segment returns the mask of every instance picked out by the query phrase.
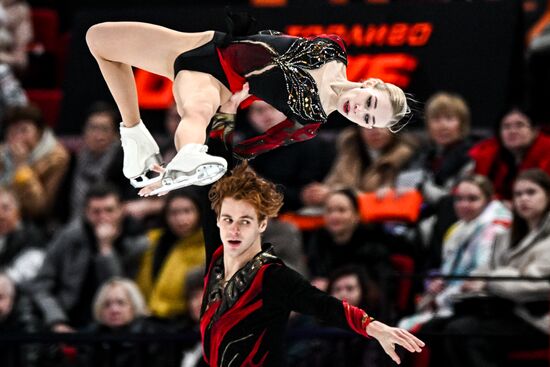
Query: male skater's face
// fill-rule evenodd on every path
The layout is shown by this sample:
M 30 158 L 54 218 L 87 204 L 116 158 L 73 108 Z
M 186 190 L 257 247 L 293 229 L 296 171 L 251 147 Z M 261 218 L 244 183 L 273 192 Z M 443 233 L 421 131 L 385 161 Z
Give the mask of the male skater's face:
M 220 214 L 218 218 L 217 224 L 220 229 L 220 234 L 224 248 L 224 254 L 233 257 L 242 257 L 251 258 L 261 250 L 261 234 L 265 231 L 267 224 L 267 219 L 259 221 L 257 213 L 254 207 L 246 201 L 242 200 L 236 200 L 232 198 L 225 198 L 222 203 Z

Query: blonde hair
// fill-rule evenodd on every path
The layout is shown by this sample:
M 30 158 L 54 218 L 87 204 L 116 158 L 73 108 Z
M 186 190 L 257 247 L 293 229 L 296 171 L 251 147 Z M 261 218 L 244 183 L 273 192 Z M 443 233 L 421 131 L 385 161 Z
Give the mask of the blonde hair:
M 403 90 L 395 85 L 390 83 L 387 83 L 377 78 L 370 78 L 362 82 L 363 86 L 372 88 L 388 94 L 393 113 L 393 117 L 388 127 L 391 132 L 397 132 L 403 128 L 407 123 L 408 119 L 406 121 L 403 119 L 411 114 L 411 110 L 408 104 L 407 98 Z
M 426 103 L 425 110 L 425 114 L 426 124 L 430 119 L 442 116 L 448 116 L 455 117 L 459 120 L 462 137 L 464 137 L 469 133 L 470 125 L 470 111 L 466 102 L 460 95 L 446 92 L 438 92 L 430 97 Z
M 138 288 L 135 282 L 129 279 L 118 277 L 114 277 L 102 284 L 95 296 L 93 304 L 93 315 L 96 321 L 101 323 L 101 312 L 109 290 L 117 285 L 124 289 L 132 307 L 134 313 L 134 317 L 148 316 L 149 312 L 142 294 Z

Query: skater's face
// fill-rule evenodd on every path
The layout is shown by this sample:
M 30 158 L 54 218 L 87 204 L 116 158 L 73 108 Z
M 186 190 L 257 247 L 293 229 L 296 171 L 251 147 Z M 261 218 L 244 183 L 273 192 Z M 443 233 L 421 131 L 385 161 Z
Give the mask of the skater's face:
M 501 122 L 500 129 L 501 139 L 504 146 L 508 149 L 513 151 L 516 150 L 520 150 L 524 149 L 530 145 L 536 136 L 536 131 L 532 126 L 528 117 L 519 111 L 512 111 L 505 116 Z
M 166 214 L 167 218 L 166 218 L 168 225 L 173 233 L 179 237 L 183 238 L 188 236 L 198 229 L 200 220 L 199 211 L 191 199 L 183 197 L 177 197 L 170 201 Z
M 261 250 L 261 234 L 265 231 L 267 224 L 267 219 L 259 220 L 255 207 L 246 201 L 242 200 L 236 200 L 232 198 L 224 198 L 221 207 L 220 214 L 217 221 L 224 248 L 224 255 L 233 258 L 238 258 L 244 260 L 249 260 Z
M 489 198 L 486 198 L 480 188 L 476 185 L 470 182 L 461 182 L 457 187 L 454 194 L 454 206 L 458 218 L 467 222 L 475 219 L 481 214 L 488 203 Z
M 106 326 L 114 328 L 123 326 L 129 324 L 135 317 L 131 300 L 127 292 L 122 285 L 115 284 L 109 288 L 101 305 L 100 318 L 101 318 L 100 322 Z
M 326 229 L 333 235 L 338 236 L 352 232 L 356 227 L 359 222 L 359 216 L 349 197 L 341 193 L 334 193 L 329 196 L 325 205 L 325 212 L 324 216 Z
M 15 196 L 9 193 L 0 190 L 0 236 L 4 236 L 14 231 L 17 227 L 21 220 L 19 208 Z
M 252 103 L 249 109 L 248 118 L 254 129 L 261 133 L 263 133 L 272 127 L 285 120 L 287 116 L 267 103 L 263 101 L 256 101 Z
M 331 295 L 336 298 L 342 300 L 346 300 L 350 304 L 357 307 L 360 305 L 362 296 L 360 283 L 357 275 L 352 274 L 348 274 L 341 277 L 335 280 L 332 285 L 331 291 Z
M 461 124 L 458 116 L 454 115 L 441 114 L 432 117 L 427 120 L 428 133 L 431 139 L 439 146 L 445 147 L 461 139 L 462 135 Z
M 367 128 L 384 128 L 389 126 L 393 116 L 393 110 L 391 104 L 389 95 L 387 92 L 370 87 L 354 88 L 343 93 L 339 96 L 337 110 L 345 117 L 359 126 Z
M 95 113 L 90 116 L 86 122 L 84 133 L 84 143 L 89 150 L 93 153 L 100 154 L 105 152 L 117 138 L 117 131 L 115 130 L 114 123 L 110 114 L 108 113 Z
M 514 184 L 513 193 L 513 206 L 518 215 L 528 222 L 537 222 L 545 215 L 548 210 L 549 203 L 549 199 L 542 187 L 535 183 L 529 180 L 520 179 Z

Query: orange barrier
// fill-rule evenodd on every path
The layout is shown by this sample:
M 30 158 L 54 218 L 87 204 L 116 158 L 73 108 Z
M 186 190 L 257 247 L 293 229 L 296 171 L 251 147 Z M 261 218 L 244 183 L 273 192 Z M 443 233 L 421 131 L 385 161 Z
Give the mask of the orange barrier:
M 322 215 L 316 216 L 310 216 L 300 215 L 296 213 L 290 212 L 279 215 L 279 220 L 291 223 L 295 225 L 300 231 L 312 231 L 324 227 L 324 219 Z
M 383 198 L 379 198 L 375 193 L 363 193 L 359 194 L 359 206 L 362 222 L 396 221 L 413 223 L 418 220 L 423 199 L 421 193 L 415 190 L 406 192 L 401 194 L 397 194 L 392 190 L 386 194 Z

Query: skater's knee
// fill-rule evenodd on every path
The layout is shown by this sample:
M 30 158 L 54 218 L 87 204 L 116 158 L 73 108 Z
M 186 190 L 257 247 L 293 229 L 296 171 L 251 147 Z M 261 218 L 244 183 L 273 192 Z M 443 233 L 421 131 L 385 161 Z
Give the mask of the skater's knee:
M 89 28 L 86 34 L 86 41 L 89 48 L 94 55 L 99 54 L 101 45 L 108 41 L 110 32 L 109 30 L 112 28 L 112 22 L 105 22 L 99 23 L 94 25 Z

